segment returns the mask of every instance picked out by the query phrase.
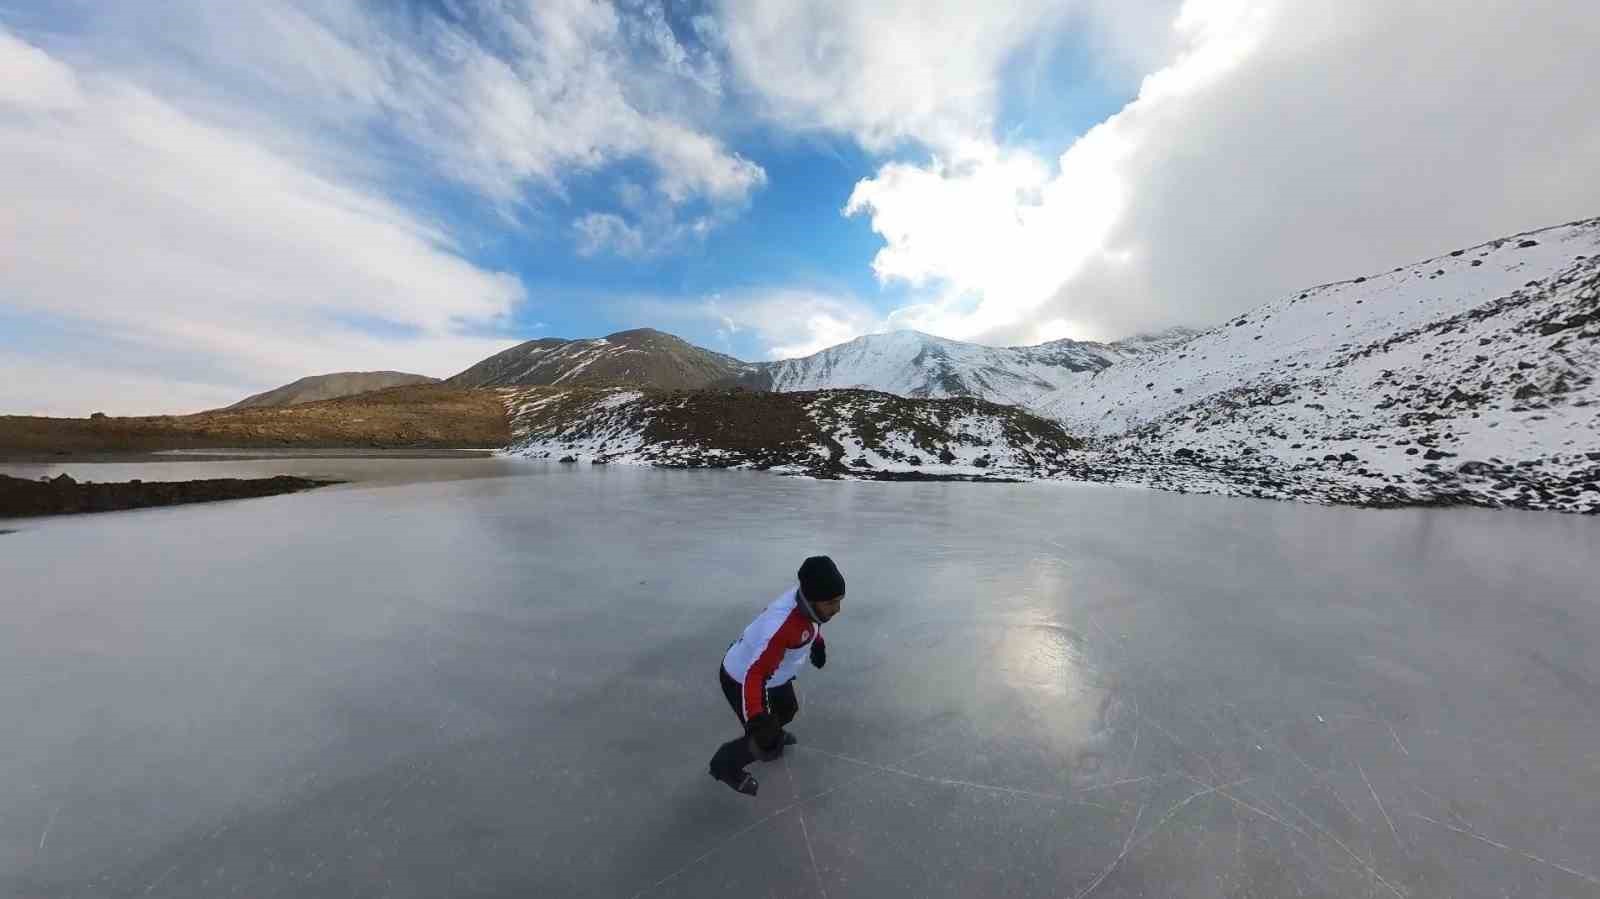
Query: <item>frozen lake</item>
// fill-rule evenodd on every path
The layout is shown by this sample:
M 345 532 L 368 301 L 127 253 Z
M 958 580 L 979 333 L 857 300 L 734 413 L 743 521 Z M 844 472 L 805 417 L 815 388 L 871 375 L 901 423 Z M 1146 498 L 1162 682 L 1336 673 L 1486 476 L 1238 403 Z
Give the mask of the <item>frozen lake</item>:
M 0 547 L 0 895 L 21 897 L 962 896 L 1600 896 L 1600 520 L 1550 514 L 1456 510 L 1364 511 L 1066 485 L 824 483 L 751 474 L 547 466 L 505 460 L 307 459 L 68 466 L 82 480 L 293 473 L 355 478 L 363 483 L 268 499 L 4 524 Z M 720 653 L 811 553 L 832 553 L 850 583 L 844 614 L 828 627 L 829 667 L 800 676 L 799 746 L 778 763 L 754 766 L 762 795 L 742 798 L 705 775 L 708 756 L 737 729 L 715 681 Z M 55 468 L 3 466 L 0 471 L 36 477 Z

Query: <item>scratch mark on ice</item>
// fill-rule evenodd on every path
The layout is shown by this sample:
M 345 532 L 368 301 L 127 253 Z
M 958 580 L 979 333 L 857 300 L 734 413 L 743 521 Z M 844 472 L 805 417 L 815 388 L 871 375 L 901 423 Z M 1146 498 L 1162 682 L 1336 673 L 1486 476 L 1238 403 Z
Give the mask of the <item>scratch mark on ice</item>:
M 1143 722 L 1136 694 L 1130 693 L 1129 695 L 1134 704 L 1135 724 L 1134 737 L 1124 767 L 1128 771 L 1133 771 L 1132 767 L 1138 747 Z
M 1130 850 L 1136 832 L 1146 806 L 1141 803 L 1119 854 L 1113 861 L 1087 888 L 1077 895 L 1076 899 L 1084 899 L 1095 889 L 1118 867 Z
M 38 850 L 41 851 L 45 848 L 47 838 L 55 820 L 63 805 L 59 803 L 55 810 L 52 812 L 42 833 L 38 845 Z
M 1185 807 L 1197 799 L 1220 792 L 1231 787 L 1241 786 L 1250 782 L 1255 778 L 1249 778 L 1229 784 L 1209 786 L 1202 784 L 1204 788 L 1176 803 L 1165 812 L 1160 820 L 1143 836 L 1137 842 L 1141 844 L 1153 836 L 1175 815 Z
M 146 888 L 143 895 L 148 895 L 161 883 L 169 876 L 178 869 L 180 863 L 175 863 L 170 867 Z
M 860 759 L 807 746 L 798 746 L 803 751 L 815 753 L 883 772 L 937 785 L 965 787 L 985 791 L 1051 801 L 1067 802 L 1101 808 L 1106 806 L 1074 799 L 1071 795 L 1053 794 L 1031 791 L 1022 789 L 919 774 L 898 767 L 878 765 Z M 1095 789 L 1104 789 L 1114 785 L 1106 785 Z
M 1395 743 L 1406 757 L 1409 757 L 1409 753 L 1405 746 L 1400 740 L 1393 726 L 1387 722 L 1385 722 L 1388 726 L 1388 728 Z
M 1321 825 L 1307 813 L 1285 800 L 1286 804 L 1304 819 L 1321 834 L 1329 839 L 1355 861 L 1374 879 L 1402 899 L 1407 895 L 1403 890 L 1386 880 L 1376 869 L 1341 840 Z M 1305 830 L 1295 829 L 1305 835 Z M 1287 826 L 1294 826 L 1283 822 Z
M 1519 850 L 1484 836 L 1474 831 L 1449 824 L 1424 815 L 1412 813 L 1411 817 L 1420 819 L 1463 835 L 1510 853 L 1563 872 L 1600 887 L 1600 879 L 1588 874 Z
M 1392 820 L 1388 814 L 1369 779 L 1365 773 L 1364 768 L 1358 760 L 1357 766 L 1363 780 L 1368 787 L 1374 801 L 1382 814 L 1397 842 L 1400 840 L 1397 830 Z
M 825 899 L 827 895 L 820 873 L 806 823 L 804 813 L 803 806 L 796 806 L 796 812 L 801 826 L 803 838 L 817 884 L 819 894 Z M 783 765 L 785 773 L 791 785 L 791 792 L 797 803 L 800 799 L 797 785 L 787 758 L 785 758 Z

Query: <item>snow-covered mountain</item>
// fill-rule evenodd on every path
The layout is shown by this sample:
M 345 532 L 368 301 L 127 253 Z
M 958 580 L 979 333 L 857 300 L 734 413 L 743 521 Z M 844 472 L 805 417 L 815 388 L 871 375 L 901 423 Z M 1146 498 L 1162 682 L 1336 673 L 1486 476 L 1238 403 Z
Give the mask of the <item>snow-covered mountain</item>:
M 1370 505 L 1463 504 L 1600 513 L 1600 218 L 1501 239 L 1388 272 L 1300 291 L 1203 333 L 1180 332 L 1104 346 L 1069 342 L 1010 349 L 981 347 L 907 332 L 868 336 L 801 360 L 762 364 L 743 378 L 778 392 L 714 390 L 688 394 L 587 390 L 508 393 L 521 454 L 686 466 L 742 465 L 839 477 L 882 477 L 911 472 L 1074 479 L 1246 496 Z M 979 404 L 955 416 L 940 403 Z M 983 466 L 967 451 L 987 442 Z M 952 394 L 978 394 L 982 399 L 928 399 Z M 1048 435 L 1037 422 L 1060 423 Z
M 693 345 L 671 334 L 647 328 L 618 332 L 602 338 L 573 340 L 549 338 L 528 341 L 501 352 L 448 379 L 449 385 L 465 387 L 506 387 L 610 383 L 674 389 L 693 389 L 731 381 L 747 373 L 751 366 L 736 359 Z
M 588 391 L 574 399 L 508 394 L 520 434 L 514 452 L 681 465 L 744 464 L 842 476 L 875 477 L 928 464 L 927 453 L 911 453 L 929 415 L 942 422 L 925 430 L 949 446 L 1004 426 L 992 411 L 947 427 L 940 397 L 1011 406 L 1028 421 L 1049 420 L 1086 447 L 1017 458 L 1008 476 L 1083 479 L 1191 491 L 1369 505 L 1468 504 L 1600 513 L 1600 222 L 1596 218 L 1500 239 L 1383 273 L 1299 291 L 1202 333 L 1180 330 L 1105 345 L 1067 341 L 1017 348 L 984 347 L 907 331 L 866 336 L 805 358 L 749 365 L 720 356 L 715 368 L 753 391 L 715 390 L 681 396 Z M 598 348 L 551 344 L 553 356 L 588 353 L 543 383 L 575 384 L 589 367 L 621 355 L 600 340 Z M 699 424 L 669 425 L 687 416 Z
M 970 396 L 1004 404 L 1027 405 L 1074 382 L 1081 373 L 1097 371 L 1120 362 L 1157 353 L 1181 344 L 1198 332 L 1179 328 L 1109 344 L 1061 340 L 1028 347 L 992 347 L 941 338 L 915 331 L 905 330 L 864 336 L 804 358 L 759 363 L 741 381 L 745 386 L 782 392 L 848 388 L 868 389 L 910 397 L 941 397 Z
M 1265 305 L 1162 353 L 1120 362 L 1032 402 L 1032 407 L 1126 466 L 1167 461 L 1175 465 L 1138 479 L 1188 489 L 1362 502 L 1456 502 L 1594 511 L 1600 508 L 1600 218 L 1496 240 L 1375 276 L 1315 287 Z
M 1178 328 L 1107 344 L 1062 340 L 1026 347 L 992 347 L 941 338 L 910 330 L 868 335 L 803 358 L 750 364 L 651 329 L 625 331 L 602 338 L 573 340 L 549 338 L 528 341 L 494 355 L 447 380 L 456 387 L 518 387 L 588 384 L 630 385 L 648 388 L 685 389 L 736 385 L 762 391 L 787 392 L 833 389 L 867 389 L 913 398 L 973 397 L 1009 405 L 1025 405 L 1072 382 L 1075 376 L 1177 346 L 1199 332 Z

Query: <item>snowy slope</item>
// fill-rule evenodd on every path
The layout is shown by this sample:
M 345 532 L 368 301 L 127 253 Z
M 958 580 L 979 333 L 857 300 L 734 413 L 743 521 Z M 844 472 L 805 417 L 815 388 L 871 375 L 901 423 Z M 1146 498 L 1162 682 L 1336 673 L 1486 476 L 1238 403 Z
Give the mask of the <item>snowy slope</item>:
M 804 358 L 757 364 L 744 383 L 762 389 L 785 391 L 861 388 L 910 397 L 972 396 L 1004 404 L 1025 405 L 1072 382 L 1076 375 L 1163 350 L 1182 343 L 1195 333 L 1184 328 L 1110 344 L 1062 340 L 1031 347 L 991 347 L 951 340 L 907 330 L 865 336 Z
M 832 478 L 903 479 L 1020 480 L 1061 475 L 1079 444 L 1058 426 L 1019 409 L 970 398 L 916 399 L 860 390 L 773 393 L 734 389 L 684 392 L 645 391 L 622 388 L 537 388 L 505 392 L 515 438 L 507 452 L 536 459 L 603 464 L 638 464 L 677 467 L 751 468 Z
M 1114 365 L 1035 401 L 1031 407 L 1124 462 L 1177 461 L 1191 470 L 1169 475 L 1188 488 L 1365 502 L 1454 501 L 1593 511 L 1600 506 L 1600 385 L 1600 218 L 1502 239 L 1376 276 L 1320 286 L 1258 308 L 1169 351 Z

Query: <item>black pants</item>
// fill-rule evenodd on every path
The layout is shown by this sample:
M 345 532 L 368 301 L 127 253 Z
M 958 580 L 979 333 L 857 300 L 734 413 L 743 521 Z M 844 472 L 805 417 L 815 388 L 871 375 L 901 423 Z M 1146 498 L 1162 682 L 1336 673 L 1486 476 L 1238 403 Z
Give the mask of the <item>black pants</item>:
M 747 736 L 742 735 L 723 744 L 711 759 L 710 768 L 714 775 L 725 780 L 735 777 L 756 758 Z M 766 691 L 767 708 L 782 726 L 787 726 L 797 715 L 799 706 L 793 683 L 790 681 Z M 719 664 L 719 679 L 726 698 L 741 724 L 745 723 L 743 712 L 743 688 Z

